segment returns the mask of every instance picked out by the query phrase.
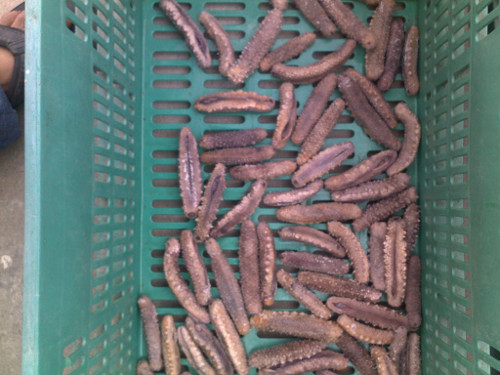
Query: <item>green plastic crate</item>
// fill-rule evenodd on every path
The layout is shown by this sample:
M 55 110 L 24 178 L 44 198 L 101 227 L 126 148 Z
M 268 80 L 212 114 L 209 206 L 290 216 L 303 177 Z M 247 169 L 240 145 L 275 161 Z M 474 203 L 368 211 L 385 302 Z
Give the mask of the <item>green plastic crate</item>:
M 193 110 L 192 103 L 199 95 L 233 87 L 218 74 L 215 67 L 203 72 L 195 63 L 183 40 L 158 9 L 157 1 L 101 0 L 72 0 L 76 8 L 71 11 L 64 1 L 31 0 L 27 7 L 26 188 L 26 246 L 25 257 L 23 374 L 133 374 L 137 359 L 146 355 L 136 303 L 137 296 L 143 292 L 154 299 L 160 314 L 173 314 L 180 323 L 185 314 L 166 287 L 162 272 L 162 249 L 166 238 L 195 225 L 183 217 L 177 181 L 177 138 L 180 127 L 190 126 L 197 137 L 207 130 L 261 127 L 273 130 L 277 109 L 265 114 L 244 114 L 206 115 Z M 424 374 L 500 374 L 500 282 L 498 246 L 500 209 L 498 168 L 500 158 L 499 103 L 500 61 L 499 0 L 408 1 L 399 1 L 395 15 L 406 18 L 406 26 L 418 24 L 421 31 L 420 77 L 422 86 L 418 98 L 406 98 L 400 76 L 386 97 L 390 102 L 405 101 L 419 114 L 424 131 L 418 161 L 411 169 L 412 181 L 419 186 L 422 221 L 419 249 L 423 266 L 423 298 L 422 357 Z M 193 18 L 203 9 L 221 17 L 237 51 L 242 49 L 269 8 L 268 1 L 194 0 L 187 5 Z M 356 143 L 356 153 L 346 164 L 355 164 L 380 147 L 368 139 L 346 111 L 326 144 L 331 145 L 348 139 Z M 285 25 L 276 46 L 284 43 L 286 39 L 312 29 L 293 6 L 285 14 Z M 342 44 L 342 39 L 320 39 L 295 61 L 306 65 Z M 254 74 L 243 87 L 278 98 L 278 82 L 268 74 Z M 249 184 L 229 180 L 222 211 L 227 211 L 246 191 Z M 219 241 L 236 269 L 237 232 Z M 262 207 L 251 218 L 267 220 L 274 231 L 284 225 L 275 219 L 274 210 Z M 248 350 L 280 339 L 257 339 L 254 331 L 243 339 Z M 351 1 L 355 13 L 366 22 L 372 11 L 361 2 Z M 363 71 L 363 51 L 359 46 L 347 64 Z M 282 290 L 278 291 L 276 308 L 296 306 Z M 296 89 L 301 110 L 312 87 L 308 85 Z M 280 158 L 295 157 L 297 148 L 290 143 L 276 155 Z M 288 180 L 271 181 L 271 190 L 290 187 Z M 290 249 L 293 244 L 277 241 L 277 250 Z M 74 33 L 65 26 L 68 19 L 75 25 Z M 324 191 L 315 200 L 329 200 Z M 208 179 L 209 169 L 204 169 L 203 177 Z M 360 237 L 366 245 L 366 231 Z

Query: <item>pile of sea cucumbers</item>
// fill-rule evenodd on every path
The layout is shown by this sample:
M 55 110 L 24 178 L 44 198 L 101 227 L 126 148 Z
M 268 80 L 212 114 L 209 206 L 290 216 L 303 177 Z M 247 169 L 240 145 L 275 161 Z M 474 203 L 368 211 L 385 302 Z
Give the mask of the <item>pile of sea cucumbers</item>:
M 179 238 L 168 238 L 162 265 L 168 285 L 188 314 L 184 324 L 176 327 L 173 316 L 165 315 L 159 324 L 154 304 L 146 295 L 138 299 L 148 350 L 148 359 L 137 362 L 136 374 L 151 374 L 162 370 L 169 374 L 181 374 L 181 349 L 195 374 L 247 375 L 251 366 L 263 375 L 289 375 L 313 372 L 318 375 L 340 374 L 352 363 L 361 375 L 417 375 L 421 373 L 419 328 L 421 324 L 420 261 L 413 252 L 419 228 L 418 195 L 405 171 L 415 158 L 420 140 L 420 126 L 416 116 L 403 101 L 392 108 L 381 94 L 391 87 L 397 72 L 401 68 L 407 95 L 415 95 L 419 89 L 417 71 L 418 29 L 412 25 L 405 34 L 403 20 L 393 17 L 395 0 L 364 0 L 368 4 L 377 6 L 368 28 L 341 0 L 295 0 L 296 7 L 323 37 L 332 37 L 338 30 L 348 38 L 342 46 L 313 64 L 302 66 L 285 65 L 287 61 L 299 55 L 315 42 L 316 34 L 311 32 L 295 37 L 279 48 L 271 49 L 281 29 L 286 0 L 271 0 L 272 7 L 237 60 L 227 33 L 216 18 L 204 10 L 198 18 L 219 51 L 219 73 L 235 83 L 243 83 L 257 68 L 281 79 L 279 112 L 271 146 L 257 145 L 268 135 L 265 129 L 248 129 L 204 134 L 198 141 L 188 127 L 182 129 L 179 138 L 179 183 L 185 216 L 197 222 L 195 231 L 183 230 Z M 323 179 L 354 153 L 356 145 L 347 141 L 324 148 L 325 140 L 346 106 L 370 138 L 386 148 L 347 170 Z M 274 109 L 275 99 L 258 93 L 239 90 L 204 95 L 196 100 L 193 108 L 202 112 L 265 112 Z M 181 32 L 201 68 L 211 67 L 210 51 L 203 32 L 175 0 L 161 0 L 160 7 Z M 299 242 L 317 248 L 321 253 L 286 251 L 277 255 L 272 231 L 266 222 L 253 223 L 249 218 L 261 203 L 276 208 L 278 220 L 296 225 L 285 226 L 277 232 L 281 240 Z M 217 220 L 217 213 L 223 199 L 227 172 L 233 179 L 253 181 L 247 193 L 236 206 Z M 252 327 L 260 331 L 297 338 L 286 343 L 247 353 L 241 339 Z M 236 228 L 240 226 L 239 253 L 240 279 L 236 277 L 217 240 Z M 278 311 L 268 309 L 274 302 L 278 284 L 309 312 Z M 365 49 L 365 74 L 343 67 L 358 43 Z M 298 85 L 317 83 L 298 117 L 294 90 Z M 283 175 L 291 175 L 292 190 L 266 193 L 268 181 Z M 296 160 L 272 160 L 276 152 L 290 141 L 301 147 Z M 204 243 L 220 298 L 213 299 L 208 273 L 197 244 Z M 331 193 L 331 202 L 304 204 L 322 189 Z M 201 164 L 215 164 L 208 182 L 202 187 Z M 369 249 L 363 248 L 355 233 L 369 229 Z M 178 262 L 182 255 L 194 289 L 182 277 Z M 404 136 L 401 141 L 392 130 L 400 121 L 404 126 Z M 342 97 L 327 105 L 334 88 L 339 88 Z M 327 233 L 307 225 L 327 222 Z M 362 202 L 369 202 L 363 211 L 358 204 Z M 298 269 L 294 275 L 284 269 Z M 317 296 L 329 295 L 326 302 Z M 207 150 L 199 155 L 199 147 Z

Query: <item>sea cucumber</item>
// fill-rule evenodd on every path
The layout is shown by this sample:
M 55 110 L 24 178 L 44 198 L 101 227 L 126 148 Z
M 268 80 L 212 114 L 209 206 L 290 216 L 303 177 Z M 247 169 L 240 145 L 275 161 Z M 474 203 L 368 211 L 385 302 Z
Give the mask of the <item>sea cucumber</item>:
M 219 293 L 225 307 L 232 319 L 238 331 L 242 335 L 246 335 L 250 330 L 249 322 L 244 305 L 243 298 L 241 292 L 240 287 L 232 269 L 216 240 L 209 238 L 205 243 L 205 247 L 210 257 L 212 270 Z
M 297 157 L 297 164 L 302 165 L 304 164 L 318 153 L 321 149 L 331 129 L 334 128 L 345 106 L 345 102 L 339 98 L 334 101 L 327 109 L 312 129 L 305 140 Z
M 248 164 L 232 167 L 229 172 L 232 178 L 238 180 L 252 180 L 260 178 L 265 179 L 271 179 L 293 173 L 297 167 L 296 163 L 292 160 L 281 160 L 277 161 L 273 161 L 259 164 Z
M 406 226 L 406 233 L 407 251 L 409 255 L 413 250 L 418 236 L 420 219 L 420 210 L 417 204 L 413 203 L 408 206 L 405 211 L 403 216 Z
M 216 164 L 206 185 L 204 193 L 201 200 L 201 206 L 196 220 L 197 224 L 195 231 L 195 238 L 197 242 L 202 242 L 206 240 L 213 225 L 220 203 L 222 200 L 223 193 L 226 187 L 225 180 L 225 176 L 226 170 L 224 164 Z
M 384 220 L 396 212 L 406 207 L 418 199 L 418 195 L 414 187 L 411 187 L 397 194 L 379 201 L 370 205 L 365 209 L 360 217 L 354 220 L 353 225 L 353 229 L 357 232 L 361 231 L 367 228 L 375 222 Z
M 260 142 L 267 137 L 267 131 L 262 128 L 249 128 L 251 129 L 246 129 L 231 131 L 223 131 L 204 134 L 199 140 L 200 147 L 208 149 L 221 148 L 230 148 L 252 146 Z
M 338 314 L 345 314 L 355 319 L 364 321 L 365 323 L 369 323 L 377 327 L 385 329 L 390 329 L 394 330 L 400 326 L 408 327 L 408 321 L 407 316 L 393 309 L 384 306 L 358 301 L 353 299 L 338 297 L 331 297 L 327 300 L 326 304 L 331 310 Z
M 420 327 L 422 319 L 421 316 L 421 298 L 420 283 L 421 265 L 419 257 L 413 254 L 410 258 L 408 265 L 407 286 L 405 302 L 408 318 L 410 330 L 415 331 Z
M 397 156 L 397 152 L 390 150 L 384 150 L 364 160 L 343 173 L 329 177 L 325 182 L 325 188 L 330 191 L 334 191 L 341 190 L 364 183 L 374 177 L 383 172 L 393 163 Z
M 344 98 L 351 113 L 367 135 L 376 142 L 390 149 L 397 151 L 401 148 L 401 143 L 393 133 L 382 118 L 371 105 L 362 90 L 358 83 L 345 73 L 338 77 L 338 87 Z
M 143 295 L 139 297 L 137 302 L 140 310 L 143 324 L 144 332 L 146 338 L 148 354 L 148 360 L 150 369 L 154 371 L 159 371 L 163 367 L 161 342 L 159 325 L 158 324 L 157 312 L 153 303 L 149 297 Z
M 261 300 L 264 306 L 271 306 L 274 302 L 275 294 L 277 289 L 276 270 L 276 258 L 277 258 L 272 231 L 266 222 L 260 222 L 257 226 L 257 234 L 259 245 L 259 271 Z
M 179 241 L 175 238 L 171 238 L 166 242 L 163 263 L 164 272 L 167 283 L 172 291 L 186 311 L 195 319 L 203 323 L 209 323 L 210 320 L 207 312 L 197 301 L 195 296 L 186 283 L 182 278 L 180 268 L 178 262 L 180 251 L 180 246 Z
M 194 341 L 189 332 L 185 326 L 180 326 L 177 330 L 178 334 L 178 338 L 181 348 L 185 355 L 187 360 L 196 371 L 197 373 L 207 375 L 216 375 L 214 368 L 208 363 L 200 349 Z
M 249 370 L 244 346 L 236 329 L 221 300 L 217 299 L 212 301 L 209 307 L 210 318 L 213 326 L 219 339 L 222 343 L 231 360 L 238 375 L 247 375 Z
M 294 131 L 297 118 L 297 103 L 293 84 L 285 82 L 280 85 L 280 108 L 272 140 L 272 144 L 275 149 L 282 149 L 286 144 Z
M 274 65 L 279 63 L 283 63 L 299 55 L 309 47 L 316 39 L 316 35 L 312 32 L 308 32 L 291 39 L 280 47 L 275 49 L 267 54 L 262 60 L 260 64 L 260 70 L 263 72 L 268 72 Z
M 300 84 L 313 83 L 321 79 L 336 68 L 342 66 L 351 56 L 356 46 L 356 42 L 349 38 L 339 49 L 325 56 L 315 63 L 302 66 L 290 66 L 283 64 L 275 64 L 272 68 L 270 73 L 284 81 Z
M 179 375 L 181 371 L 181 362 L 179 349 L 177 341 L 177 334 L 174 321 L 174 317 L 171 315 L 166 315 L 162 318 L 161 325 L 161 331 L 162 349 L 164 365 L 165 370 L 167 374 Z
M 279 229 L 278 234 L 283 241 L 295 241 L 304 243 L 310 245 L 327 252 L 337 257 L 342 258 L 346 255 L 345 251 L 341 245 L 336 240 L 326 233 L 310 227 L 300 226 L 288 226 Z
M 235 56 L 233 46 L 227 33 L 219 21 L 212 15 L 206 11 L 202 11 L 199 15 L 199 20 L 203 25 L 207 31 L 208 35 L 214 40 L 219 54 L 219 71 L 222 76 L 227 76 L 229 69 L 235 61 Z
M 324 341 L 331 343 L 336 342 L 342 331 L 336 323 L 318 318 L 316 316 L 300 312 L 291 311 L 275 311 L 263 310 L 260 314 L 252 316 L 250 320 L 251 325 L 256 329 L 261 331 L 288 335 L 298 337 Z
M 395 217 L 390 219 L 387 225 L 387 231 L 386 238 L 384 242 L 385 283 L 388 302 L 392 307 L 400 307 L 404 299 L 406 287 L 407 259 L 406 243 L 405 239 L 406 235 L 404 221 L 399 217 Z
M 277 279 L 279 283 L 285 290 L 289 294 L 294 298 L 313 314 L 319 318 L 328 320 L 332 317 L 332 313 L 315 294 L 308 289 L 299 281 L 286 271 L 282 269 L 277 272 Z
M 251 220 L 247 219 L 242 222 L 241 226 L 239 242 L 239 256 L 240 278 L 241 289 L 247 312 L 251 315 L 257 314 L 262 311 L 262 305 L 260 295 L 260 282 L 259 273 L 258 250 L 258 239 L 255 226 Z
M 389 355 L 391 359 L 395 364 L 398 371 L 400 371 L 401 365 L 401 358 L 407 343 L 407 337 L 408 331 L 406 327 L 398 327 L 394 332 L 394 336 L 392 341 L 389 347 Z
M 298 276 L 298 280 L 303 284 L 309 288 L 315 290 L 340 297 L 353 298 L 361 301 L 374 302 L 379 302 L 382 296 L 381 292 L 364 284 L 351 279 L 314 272 L 299 272 Z
M 290 363 L 287 363 L 281 366 L 267 369 L 261 369 L 258 374 L 265 375 L 299 375 L 318 370 L 331 368 L 341 370 L 347 368 L 348 364 L 348 360 L 340 353 L 330 350 L 323 350 L 323 351 L 307 359 L 297 360 Z
M 313 157 L 300 167 L 292 176 L 292 183 L 295 187 L 299 188 L 304 186 L 308 183 L 322 177 L 325 174 L 334 169 L 349 157 L 354 151 L 354 146 L 352 142 L 346 141 L 332 146 L 325 149 Z
M 405 357 L 403 362 L 406 372 L 401 372 L 409 375 L 421 375 L 421 363 L 420 340 L 420 336 L 416 333 L 411 333 L 408 337 L 408 341 L 406 349 Z
M 307 20 L 322 33 L 322 35 L 329 38 L 333 36 L 337 29 L 335 25 L 332 21 L 328 16 L 321 5 L 319 4 L 318 0 L 296 0 L 295 3 L 297 7 Z
M 154 373 L 151 369 L 148 362 L 147 361 L 143 359 L 138 361 L 136 367 L 136 375 L 154 375 Z
M 276 216 L 281 221 L 299 224 L 310 224 L 326 222 L 335 220 L 342 221 L 346 221 L 358 218 L 361 214 L 361 210 L 356 204 L 329 202 L 327 203 L 317 203 L 309 205 L 298 205 L 282 207 L 277 210 Z
M 328 224 L 328 232 L 335 238 L 336 238 L 345 249 L 348 257 L 352 264 L 354 270 L 355 280 L 361 283 L 365 283 L 369 281 L 369 264 L 367 255 L 354 233 L 345 225 L 338 221 L 330 221 Z
M 374 180 L 349 188 L 339 191 L 334 191 L 331 195 L 332 200 L 339 202 L 351 202 L 356 203 L 360 202 L 377 200 L 386 198 L 400 192 L 409 186 L 410 182 L 410 177 L 404 173 L 399 173 L 388 178 L 379 180 Z
M 372 17 L 369 28 L 372 32 L 375 38 L 376 42 L 375 48 L 366 52 L 365 61 L 365 69 L 367 78 L 373 81 L 377 80 L 383 74 L 384 66 L 385 56 L 389 39 L 390 27 L 391 26 L 392 14 L 396 5 L 394 0 L 381 0 Z
M 405 103 L 401 102 L 396 105 L 395 112 L 398 119 L 403 122 L 405 129 L 404 137 L 402 147 L 396 160 L 387 170 L 387 175 L 392 176 L 400 172 L 409 166 L 415 158 L 419 145 L 421 133 L 421 128 L 417 117 L 408 107 Z
M 376 368 L 375 364 L 365 347 L 361 345 L 358 341 L 348 334 L 343 331 L 336 344 L 345 356 L 349 359 L 359 372 L 363 375 L 377 375 Z
M 202 193 L 202 182 L 200 161 L 197 146 L 196 140 L 190 128 L 185 127 L 181 129 L 179 137 L 179 156 L 178 160 L 179 164 L 179 184 L 183 205 L 183 209 L 186 216 L 191 219 L 196 217 L 198 213 L 198 208 Z
M 304 252 L 284 251 L 279 256 L 280 261 L 285 265 L 303 270 L 332 274 L 346 274 L 349 270 L 349 265 L 345 261 L 338 259 L 326 256 Z
M 194 106 L 195 109 L 201 112 L 206 112 L 210 113 L 215 112 L 243 112 L 247 111 L 258 112 L 267 112 L 273 109 L 275 105 L 274 99 L 268 96 L 259 94 L 251 91 L 235 90 L 231 90 L 229 91 L 222 91 L 201 96 L 195 101 Z
M 200 155 L 200 161 L 206 164 L 211 164 L 222 163 L 226 165 L 245 164 L 255 163 L 270 159 L 274 156 L 275 152 L 272 146 L 264 146 L 260 147 L 244 147 L 219 149 L 205 152 Z
M 389 330 L 377 329 L 359 322 L 344 314 L 342 314 L 337 318 L 337 322 L 345 331 L 358 340 L 372 344 L 381 345 L 389 345 L 392 341 L 394 336 L 393 332 Z
M 192 282 L 196 298 L 199 304 L 203 306 L 207 306 L 211 298 L 211 287 L 210 282 L 206 268 L 191 230 L 183 230 L 181 233 L 180 242 L 182 250 L 182 256 Z
M 392 20 L 386 54 L 383 74 L 382 74 L 377 83 L 379 90 L 383 92 L 387 91 L 391 87 L 399 67 L 400 67 L 405 35 L 404 32 L 404 21 L 400 18 L 396 18 Z
M 175 0 L 160 0 L 160 7 L 184 36 L 186 43 L 193 53 L 201 68 L 207 68 L 211 66 L 211 62 L 210 51 L 206 40 L 203 34 L 196 24 Z
M 281 9 L 271 9 L 268 13 L 259 26 L 257 30 L 245 47 L 239 58 L 228 71 L 228 78 L 234 83 L 242 83 L 247 77 L 251 75 L 271 48 L 275 41 L 282 27 L 283 13 Z
M 408 29 L 405 41 L 403 55 L 402 69 L 405 88 L 408 96 L 412 96 L 419 92 L 419 81 L 417 68 L 418 60 L 418 48 L 419 30 L 417 26 L 413 25 Z
M 399 375 L 399 373 L 394 362 L 392 361 L 387 352 L 386 349 L 380 346 L 371 346 L 370 350 L 372 358 L 375 360 L 377 366 L 378 374 L 381 375 Z
M 217 238 L 227 233 L 253 213 L 259 204 L 267 188 L 267 180 L 259 179 L 252 184 L 247 193 L 236 206 L 224 215 L 216 224 L 210 233 L 213 238 Z
M 384 254 L 384 243 L 387 231 L 387 227 L 385 222 L 375 222 L 370 227 L 369 252 L 370 274 L 370 279 L 374 287 L 379 290 L 385 290 L 385 277 Z
M 310 199 L 318 193 L 323 187 L 323 182 L 320 178 L 316 180 L 311 182 L 302 188 L 289 190 L 285 191 L 273 192 L 266 194 L 263 199 L 264 204 L 271 206 L 280 207 L 294 205 L 298 204 Z

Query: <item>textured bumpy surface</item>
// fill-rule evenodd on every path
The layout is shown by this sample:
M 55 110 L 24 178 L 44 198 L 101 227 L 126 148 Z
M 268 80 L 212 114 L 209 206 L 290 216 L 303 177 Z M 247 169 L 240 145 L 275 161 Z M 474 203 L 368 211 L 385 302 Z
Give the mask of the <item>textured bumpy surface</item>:
M 173 314 L 180 322 L 186 316 L 165 284 L 161 268 L 164 240 L 196 225 L 183 216 L 177 181 L 178 134 L 181 127 L 189 126 L 198 140 L 206 132 L 257 127 L 266 129 L 268 136 L 261 144 L 269 145 L 278 107 L 267 113 L 207 114 L 195 111 L 192 105 L 198 96 L 242 87 L 231 86 L 217 73 L 218 57 L 213 40 L 207 39 L 214 65 L 205 72 L 198 65 L 176 28 L 166 20 L 155 1 L 126 1 L 74 0 L 78 11 L 70 11 L 65 2 L 29 1 L 31 30 L 27 31 L 27 40 L 39 40 L 30 51 L 42 58 L 31 58 L 26 102 L 33 110 L 27 121 L 28 226 L 25 299 L 26 373 L 87 374 L 132 373 L 137 359 L 146 356 L 135 302 L 139 293 L 152 297 L 160 315 Z M 495 102 L 499 77 L 498 36 L 498 18 L 500 10 L 495 0 L 397 1 L 394 15 L 420 27 L 420 94 L 407 99 L 399 73 L 392 88 L 383 95 L 392 105 L 403 99 L 421 119 L 423 136 L 417 163 L 408 170 L 413 185 L 418 184 L 422 214 L 422 231 L 416 248 L 422 253 L 423 337 L 422 335 L 424 374 L 493 373 L 500 370 L 498 359 L 499 325 L 498 300 L 483 290 L 499 284 L 496 260 L 498 215 L 493 208 L 498 196 L 497 168 L 499 136 L 490 126 L 499 121 Z M 238 53 L 242 50 L 271 6 L 268 1 L 219 1 L 180 2 L 195 22 L 203 9 L 220 19 Z M 324 146 L 350 140 L 357 146 L 353 157 L 345 161 L 341 170 L 356 164 L 382 147 L 369 140 L 345 110 Z M 284 14 L 284 26 L 273 48 L 279 47 L 293 36 L 315 30 L 290 3 Z M 344 43 L 339 34 L 330 40 L 318 37 L 314 44 L 288 65 L 311 64 Z M 279 83 L 269 74 L 255 72 L 246 81 L 245 90 L 257 91 L 278 100 Z M 229 211 L 246 192 L 251 183 L 230 180 L 218 216 Z M 274 233 L 285 224 L 275 219 L 275 209 L 261 204 L 251 218 L 267 221 Z M 237 228 L 220 245 L 237 273 Z M 248 351 L 285 340 L 280 338 L 258 337 L 253 330 L 243 343 Z M 350 7 L 366 26 L 373 11 L 361 1 L 348 1 Z M 358 45 L 347 64 L 362 72 L 365 50 Z M 279 287 L 275 298 L 280 307 L 295 309 L 297 305 Z M 300 114 L 313 85 L 304 85 L 296 88 Z M 273 181 L 267 192 L 287 190 L 293 188 L 285 177 Z M 279 152 L 279 159 L 293 159 L 299 149 L 290 142 Z M 330 200 L 328 192 L 322 190 L 306 204 Z M 291 250 L 290 243 L 275 237 L 277 251 Z M 63 26 L 67 18 L 77 26 L 75 34 Z M 203 166 L 202 177 L 205 185 L 212 167 Z M 358 235 L 366 249 L 366 231 Z M 312 251 L 314 247 L 302 244 L 299 250 Z M 477 183 L 481 175 L 489 183 Z M 319 224 L 314 226 L 324 231 L 327 225 Z M 340 96 L 335 90 L 330 101 Z M 208 255 L 200 248 L 205 263 Z M 49 323 L 40 318 L 51 315 Z

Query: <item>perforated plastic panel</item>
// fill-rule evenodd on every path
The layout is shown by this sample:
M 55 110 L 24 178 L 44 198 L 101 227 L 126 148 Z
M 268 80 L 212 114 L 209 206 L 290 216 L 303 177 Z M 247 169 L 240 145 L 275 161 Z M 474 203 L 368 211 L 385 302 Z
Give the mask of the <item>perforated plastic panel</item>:
M 186 314 L 166 286 L 161 265 L 165 240 L 196 224 L 183 216 L 177 180 L 177 137 L 182 126 L 189 126 L 198 138 L 207 131 L 263 127 L 270 132 L 263 144 L 269 144 L 279 107 L 266 114 L 201 114 L 191 106 L 200 95 L 236 87 L 220 76 L 215 66 L 204 71 L 197 66 L 179 33 L 162 14 L 156 1 L 100 0 L 73 0 L 67 3 L 32 1 L 28 5 L 27 108 L 33 109 L 27 115 L 27 245 L 25 275 L 24 374 L 132 374 L 137 359 L 146 355 L 135 298 L 142 292 L 153 298 L 160 315 L 172 313 L 179 324 Z M 498 1 L 408 1 L 398 1 L 395 16 L 404 17 L 406 28 L 415 23 L 421 27 L 421 89 L 418 109 L 424 130 L 419 160 L 411 168 L 412 183 L 420 186 L 423 225 L 419 246 L 423 262 L 424 323 L 422 332 L 424 374 L 499 374 L 500 366 L 499 298 L 491 293 L 500 282 L 498 274 L 497 237 L 499 181 L 489 177 L 498 171 L 500 133 L 490 131 L 498 123 L 499 77 Z M 204 9 L 215 15 L 229 32 L 236 51 L 241 51 L 270 7 L 268 1 L 196 1 L 181 3 L 194 19 Z M 351 140 L 356 146 L 355 154 L 338 171 L 343 170 L 381 149 L 364 134 L 346 110 L 325 145 Z M 314 30 L 290 2 L 276 47 L 300 33 Z M 318 38 L 313 46 L 290 64 L 310 64 L 344 43 L 340 35 L 332 39 Z M 279 82 L 268 74 L 255 73 L 240 88 L 279 98 Z M 228 179 L 220 215 L 235 205 L 251 184 Z M 237 275 L 238 228 L 219 241 Z M 406 98 L 400 74 L 386 96 L 391 105 L 404 100 L 416 112 L 418 98 Z M 274 209 L 261 205 L 251 219 L 268 222 L 273 232 L 285 225 L 276 219 Z M 247 351 L 284 340 L 272 337 L 258 337 L 254 330 L 242 339 Z M 364 72 L 364 50 L 358 46 L 346 64 Z M 373 10 L 359 1 L 347 2 L 366 24 Z M 279 288 L 274 309 L 299 307 Z M 275 239 L 278 251 L 294 249 L 313 251 L 310 247 Z M 300 112 L 313 87 L 307 84 L 296 89 Z M 288 176 L 270 182 L 270 192 L 292 187 Z M 298 148 L 290 143 L 276 155 L 278 159 L 295 158 Z M 308 203 L 330 200 L 325 190 Z M 209 41 L 214 64 L 218 64 L 214 44 Z M 202 178 L 207 179 L 212 168 L 205 167 Z M 359 236 L 366 247 L 366 230 Z M 340 96 L 336 90 L 331 100 Z

